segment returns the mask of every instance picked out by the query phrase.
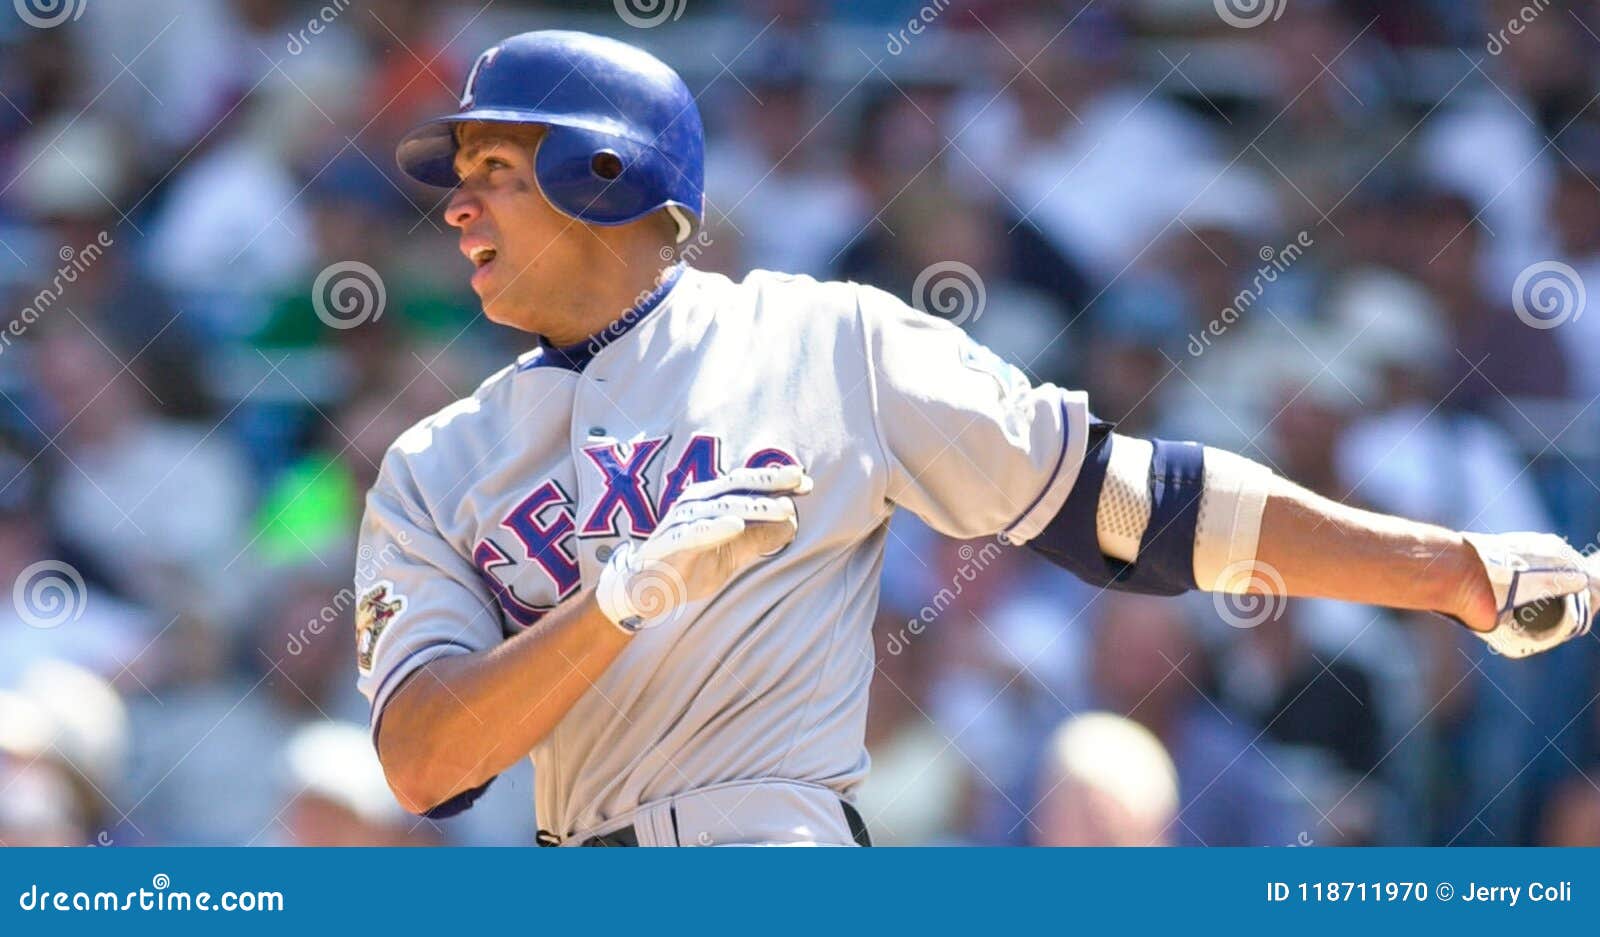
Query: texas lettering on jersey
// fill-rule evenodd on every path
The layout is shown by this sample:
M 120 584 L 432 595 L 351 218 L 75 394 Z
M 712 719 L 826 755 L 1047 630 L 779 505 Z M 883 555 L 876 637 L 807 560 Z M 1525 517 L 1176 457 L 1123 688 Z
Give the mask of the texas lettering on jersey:
M 473 552 L 474 565 L 511 625 L 520 630 L 533 625 L 556 606 L 531 603 L 518 595 L 518 582 L 528 591 L 523 570 L 530 569 L 545 577 L 558 604 L 577 592 L 581 584 L 575 537 L 648 537 L 689 484 L 721 477 L 722 438 L 698 432 L 691 437 L 657 487 L 649 477 L 670 446 L 671 436 L 651 437 L 630 443 L 618 442 L 583 447 L 581 467 L 598 472 L 604 489 L 580 525 L 574 511 L 574 498 L 554 479 L 544 479 L 498 524 L 518 546 L 514 555 L 489 536 L 478 541 Z M 796 457 L 777 447 L 760 448 L 741 463 L 747 468 L 800 464 Z

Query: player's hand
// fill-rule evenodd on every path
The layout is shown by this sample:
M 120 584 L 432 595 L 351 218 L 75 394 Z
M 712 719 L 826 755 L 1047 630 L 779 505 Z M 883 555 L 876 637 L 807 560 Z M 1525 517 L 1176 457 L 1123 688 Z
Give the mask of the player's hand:
M 1492 595 L 1479 597 L 1458 615 L 1470 629 L 1504 657 L 1521 658 L 1542 652 L 1590 631 L 1592 611 L 1600 598 L 1600 558 L 1583 556 L 1559 536 L 1535 533 L 1487 534 L 1467 533 L 1462 536 L 1476 554 Z
M 688 486 L 647 540 L 619 545 L 601 571 L 595 597 L 603 614 L 626 631 L 636 631 L 666 621 L 687 602 L 708 597 L 722 588 L 733 576 L 757 560 L 776 553 L 792 541 L 799 528 L 794 496 L 808 493 L 813 481 L 799 466 L 737 469 L 723 477 Z

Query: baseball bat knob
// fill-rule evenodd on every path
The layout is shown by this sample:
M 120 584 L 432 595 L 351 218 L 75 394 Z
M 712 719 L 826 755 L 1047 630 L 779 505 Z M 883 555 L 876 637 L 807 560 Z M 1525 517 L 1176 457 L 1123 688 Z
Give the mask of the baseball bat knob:
M 1554 629 L 1564 620 L 1568 597 L 1563 596 L 1531 602 L 1517 607 L 1514 612 L 1517 621 L 1526 633 L 1532 636 L 1538 636 Z

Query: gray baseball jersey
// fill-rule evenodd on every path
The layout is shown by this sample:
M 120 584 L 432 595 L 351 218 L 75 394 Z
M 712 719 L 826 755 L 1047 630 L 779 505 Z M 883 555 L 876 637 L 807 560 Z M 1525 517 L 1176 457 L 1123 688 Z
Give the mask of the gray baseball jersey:
M 868 768 L 864 730 L 886 524 L 896 506 L 909 509 L 937 530 L 960 539 L 998 534 L 1025 543 L 1059 511 L 1084 459 L 1088 414 L 1085 396 L 1047 385 L 1037 387 L 957 328 L 872 288 L 758 271 L 740 282 L 687 268 L 651 307 L 577 351 L 538 347 L 484 382 L 475 393 L 417 424 L 392 445 L 368 499 L 360 546 L 358 637 L 359 685 L 371 702 L 374 734 L 386 702 L 405 677 L 434 658 L 489 650 L 594 583 L 609 551 L 625 538 L 644 539 L 686 485 L 741 467 L 798 462 L 815 480 L 815 490 L 799 500 L 798 534 L 790 547 L 739 575 L 714 597 L 692 604 L 671 624 L 642 632 L 532 753 L 539 823 L 563 835 L 596 829 L 645 805 L 730 782 L 784 778 L 849 796 Z M 530 707 L 542 690 L 528 687 Z

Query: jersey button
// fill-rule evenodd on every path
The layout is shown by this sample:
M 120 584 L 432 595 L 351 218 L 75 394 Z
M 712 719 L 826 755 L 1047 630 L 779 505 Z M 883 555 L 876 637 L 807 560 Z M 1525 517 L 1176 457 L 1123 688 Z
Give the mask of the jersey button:
M 612 547 L 608 545 L 601 545 L 596 549 L 595 554 L 596 560 L 603 564 L 608 562 L 614 551 Z
M 591 437 L 603 437 L 607 435 L 605 428 L 596 426 L 589 427 L 588 434 Z

